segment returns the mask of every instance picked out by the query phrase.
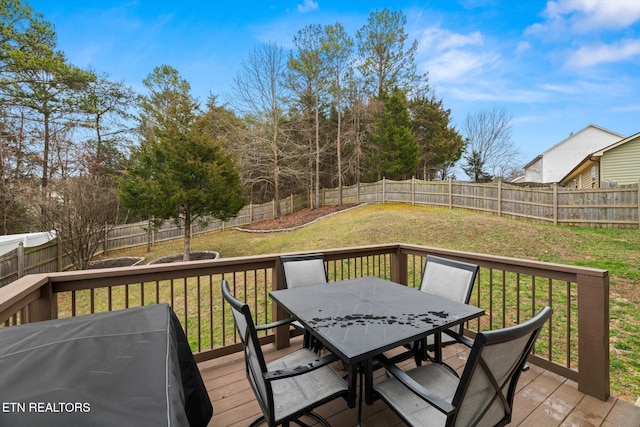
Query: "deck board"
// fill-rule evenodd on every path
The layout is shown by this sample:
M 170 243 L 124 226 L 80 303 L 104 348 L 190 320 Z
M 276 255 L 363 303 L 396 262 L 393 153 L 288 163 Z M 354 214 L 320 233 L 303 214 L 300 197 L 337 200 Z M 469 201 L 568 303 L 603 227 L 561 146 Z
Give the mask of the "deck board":
M 515 398 L 513 419 L 510 426 L 550 427 L 579 425 L 590 426 L 617 427 L 621 426 L 640 427 L 640 407 L 613 397 L 604 402 L 579 392 L 575 382 L 531 364 L 528 370 L 522 373 Z M 214 414 L 208 427 L 246 426 L 261 414 L 260 408 L 246 378 L 244 360 L 241 353 L 231 355 L 200 363 L 199 367 L 214 408 Z M 371 405 L 363 405 L 361 426 L 365 427 L 384 426 L 403 426 L 402 421 L 380 400 Z M 357 408 L 349 409 L 343 399 L 337 399 L 318 408 L 317 412 L 328 420 L 332 426 L 355 426 L 357 421 Z M 466 352 L 461 347 L 449 346 L 444 350 L 443 355 L 448 363 L 458 370 L 466 361 Z M 295 338 L 289 349 L 277 350 L 270 344 L 263 347 L 265 358 L 270 361 L 300 347 L 299 338 Z M 383 370 L 374 372 L 374 381 L 381 380 L 385 375 Z M 339 362 L 334 365 L 339 371 L 342 367 Z

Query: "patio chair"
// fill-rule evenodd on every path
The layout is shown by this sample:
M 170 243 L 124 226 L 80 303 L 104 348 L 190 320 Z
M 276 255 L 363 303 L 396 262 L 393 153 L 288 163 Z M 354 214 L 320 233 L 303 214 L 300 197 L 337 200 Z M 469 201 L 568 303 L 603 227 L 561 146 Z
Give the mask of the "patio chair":
M 308 285 L 328 282 L 327 273 L 325 267 L 323 254 L 304 254 L 302 255 L 288 255 L 280 257 L 280 262 L 285 288 L 290 289 Z M 292 326 L 304 331 L 303 347 L 312 348 L 318 353 L 321 349 L 321 345 L 298 321 L 293 321 Z
M 477 265 L 431 255 L 427 255 L 420 287 L 421 291 L 466 304 L 469 302 L 474 283 L 479 269 Z M 407 351 L 394 357 L 394 362 L 398 362 L 414 356 L 417 366 L 421 365 L 422 360 L 433 359 L 428 352 L 435 350 L 435 340 L 434 335 L 430 335 L 425 339 L 407 347 Z M 450 335 L 442 333 L 440 347 L 456 343 L 457 339 Z M 463 325 L 459 325 L 449 329 L 457 336 L 462 334 Z
M 523 323 L 503 329 L 478 333 L 474 341 L 464 339 L 465 343 L 471 348 L 469 356 L 460 379 L 441 364 L 429 364 L 404 371 L 383 356 L 377 357 L 392 377 L 374 386 L 375 392 L 409 425 L 432 426 L 474 426 L 479 425 L 502 426 L 508 424 L 511 420 L 516 386 L 528 355 L 531 351 L 542 327 L 550 318 L 552 311 L 550 307 L 545 307 L 533 318 Z
M 257 332 L 284 324 L 292 319 L 288 319 L 255 327 L 249 306 L 236 298 L 231 293 L 227 281 L 223 280 L 221 286 L 224 298 L 231 306 L 235 325 L 243 346 L 246 365 L 246 375 L 264 414 L 249 425 L 254 426 L 266 422 L 270 427 L 291 422 L 301 425 L 306 425 L 299 419 L 304 416 L 310 417 L 324 426 L 330 426 L 326 420 L 312 410 L 317 407 L 339 397 L 347 397 L 347 383 L 329 364 L 339 359 L 333 354 L 320 358 L 317 354 L 306 348 L 302 348 L 267 364 L 264 359 Z

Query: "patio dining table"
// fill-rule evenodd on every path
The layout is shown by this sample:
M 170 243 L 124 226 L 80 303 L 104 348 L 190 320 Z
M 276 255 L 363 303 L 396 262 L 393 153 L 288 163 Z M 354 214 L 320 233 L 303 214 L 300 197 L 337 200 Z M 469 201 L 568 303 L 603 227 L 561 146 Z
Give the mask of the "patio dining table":
M 373 360 L 375 356 L 394 348 L 417 341 L 431 334 L 436 334 L 436 343 L 439 343 L 439 333 L 451 327 L 484 315 L 484 310 L 475 306 L 459 303 L 390 281 L 375 277 L 358 278 L 295 288 L 272 291 L 271 296 L 286 312 L 302 323 L 309 332 L 347 365 L 349 389 L 348 405 L 355 408 L 356 400 L 357 375 L 360 370 L 364 376 L 364 396 L 366 404 L 372 404 L 374 400 L 373 381 Z M 436 358 L 440 361 L 441 355 L 438 348 Z

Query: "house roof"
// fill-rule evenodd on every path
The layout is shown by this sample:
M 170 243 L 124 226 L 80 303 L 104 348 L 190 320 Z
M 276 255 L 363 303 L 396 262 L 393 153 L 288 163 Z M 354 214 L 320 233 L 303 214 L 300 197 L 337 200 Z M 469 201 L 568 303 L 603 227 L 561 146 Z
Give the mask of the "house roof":
M 585 131 L 590 128 L 598 129 L 599 130 L 621 138 L 625 138 L 625 136 L 616 132 L 609 130 L 597 125 L 589 124 L 582 129 L 576 132 L 572 132 L 568 137 L 557 143 L 552 146 L 537 156 L 529 162 L 524 166 L 525 169 L 543 157 L 547 153 L 553 150 L 567 141 L 575 137 L 579 134 Z
M 568 173 L 559 181 L 561 184 L 572 179 L 577 175 L 593 164 L 597 162 L 601 158 L 604 153 L 615 148 L 620 146 L 630 141 L 635 139 L 640 138 L 640 132 L 635 134 L 614 143 L 600 150 L 595 152 L 588 155 L 580 162 Z
M 640 132 L 637 133 L 621 140 L 596 152 L 592 153 L 592 156 L 602 156 L 604 152 L 608 151 L 626 143 L 639 137 L 640 137 Z

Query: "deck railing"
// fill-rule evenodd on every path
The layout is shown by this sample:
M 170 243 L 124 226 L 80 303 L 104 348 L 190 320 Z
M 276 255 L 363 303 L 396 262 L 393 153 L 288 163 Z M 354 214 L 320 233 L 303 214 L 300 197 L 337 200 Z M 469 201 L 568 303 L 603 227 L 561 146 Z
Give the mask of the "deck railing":
M 549 304 L 554 310 L 553 316 L 542 332 L 530 361 L 577 382 L 580 391 L 603 400 L 609 397 L 609 278 L 606 270 L 570 266 L 405 244 L 382 245 L 324 250 L 330 281 L 373 275 L 418 288 L 426 256 L 432 254 L 477 264 L 481 266 L 470 302 L 485 309 L 487 315 L 466 325 L 467 333 L 503 327 L 519 323 L 533 316 L 542 307 Z M 283 311 L 269 298 L 269 290 L 282 288 L 278 254 L 122 268 L 28 275 L 0 289 L 0 322 L 6 327 L 18 324 L 164 302 L 170 303 L 182 323 L 196 359 L 201 361 L 226 355 L 240 350 L 240 342 L 235 332 L 229 310 L 221 297 L 220 284 L 223 278 L 229 282 L 236 296 L 250 303 L 257 323 L 263 324 L 284 316 Z M 261 336 L 263 343 L 274 342 L 279 347 L 288 346 L 291 332 L 287 327 Z

